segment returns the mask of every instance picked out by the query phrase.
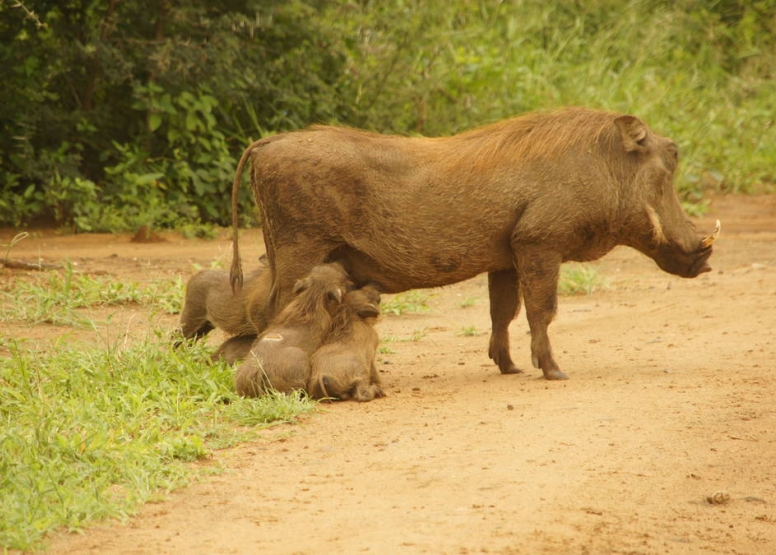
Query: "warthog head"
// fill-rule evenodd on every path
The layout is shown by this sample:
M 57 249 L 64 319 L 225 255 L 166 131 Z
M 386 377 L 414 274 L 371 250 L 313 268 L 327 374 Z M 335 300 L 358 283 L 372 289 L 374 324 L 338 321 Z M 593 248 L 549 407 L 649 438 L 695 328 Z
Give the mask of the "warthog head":
M 304 305 L 314 305 L 322 302 L 327 311 L 332 315 L 338 310 L 348 289 L 352 288 L 352 283 L 341 264 L 337 262 L 323 264 L 313 267 L 308 275 L 296 282 L 293 291 L 295 298 L 300 302 L 300 311 L 311 314 L 316 312 L 311 308 Z
M 673 184 L 679 158 L 678 148 L 674 142 L 653 132 L 640 120 L 632 116 L 621 116 L 615 120 L 630 160 L 636 163 L 636 170 L 631 189 L 632 194 L 623 196 L 621 203 L 625 217 L 623 243 L 633 247 L 650 257 L 665 271 L 677 275 L 690 278 L 711 270 L 708 260 L 712 253 L 712 245 L 720 233 L 721 226 L 719 221 L 713 234 L 703 238 L 698 234 L 681 205 Z
M 382 396 L 382 390 L 379 386 L 379 378 L 374 367 L 374 360 L 378 339 L 373 327 L 380 315 L 380 292 L 370 284 L 360 289 L 349 292 L 345 295 L 343 309 L 334 320 L 327 342 L 313 357 L 311 374 L 308 385 L 308 391 L 313 398 L 368 401 L 377 396 Z

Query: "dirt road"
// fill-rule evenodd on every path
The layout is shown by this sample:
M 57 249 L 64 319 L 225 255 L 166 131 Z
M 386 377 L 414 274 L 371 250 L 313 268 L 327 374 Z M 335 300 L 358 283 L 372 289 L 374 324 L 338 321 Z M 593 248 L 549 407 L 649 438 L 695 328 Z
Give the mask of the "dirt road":
M 487 357 L 489 318 L 485 276 L 431 292 L 429 313 L 384 317 L 377 328 L 383 339 L 380 369 L 388 397 L 368 403 L 327 404 L 299 425 L 268 429 L 260 441 L 214 455 L 227 471 L 171 495 L 166 502 L 146 506 L 128 524 L 101 523 L 79 535 L 60 534 L 51 538 L 49 553 L 127 554 L 236 553 L 537 554 L 776 553 L 776 196 L 714 198 L 710 213 L 696 224 L 706 232 L 720 216 L 724 229 L 711 263 L 715 271 L 690 281 L 668 275 L 634 250 L 619 248 L 596 264 L 609 285 L 589 296 L 561 297 L 558 315 L 550 331 L 557 360 L 571 380 L 547 383 L 530 364 L 528 328 L 523 314 L 511 326 L 513 356 L 525 373 L 502 376 Z M 122 236 L 76 236 L 28 240 L 14 250 L 15 257 L 37 252 L 49 259 L 73 258 L 82 268 L 101 269 L 116 277 L 192 273 L 192 261 L 206 266 L 216 257 L 229 261 L 229 241 L 187 241 L 169 236 L 167 242 L 139 245 Z M 246 234 L 246 260 L 262 252 L 256 232 Z

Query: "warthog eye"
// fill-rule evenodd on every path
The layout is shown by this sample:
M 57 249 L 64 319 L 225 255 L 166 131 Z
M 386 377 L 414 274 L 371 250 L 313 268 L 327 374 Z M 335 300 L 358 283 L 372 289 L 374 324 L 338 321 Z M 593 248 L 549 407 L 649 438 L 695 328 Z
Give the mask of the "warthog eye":
M 673 159 L 673 161 L 678 163 L 679 157 L 679 152 L 678 148 L 675 143 L 670 143 L 666 148 L 666 149 L 669 154 Z

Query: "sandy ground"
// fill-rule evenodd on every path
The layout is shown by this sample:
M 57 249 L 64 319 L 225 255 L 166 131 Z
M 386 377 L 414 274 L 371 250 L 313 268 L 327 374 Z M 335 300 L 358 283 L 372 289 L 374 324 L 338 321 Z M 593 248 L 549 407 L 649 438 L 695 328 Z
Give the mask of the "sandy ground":
M 306 553 L 466 554 L 477 553 L 530 554 L 776 553 L 776 196 L 717 197 L 697 226 L 710 232 L 715 218 L 722 218 L 724 230 L 711 261 L 714 271 L 689 281 L 662 273 L 651 260 L 630 249 L 618 248 L 596 264 L 609 285 L 589 296 L 562 296 L 558 316 L 550 329 L 556 358 L 571 380 L 547 383 L 530 364 L 529 339 L 524 314 L 511 325 L 513 356 L 526 372 L 502 376 L 487 357 L 489 323 L 486 276 L 431 292 L 429 313 L 384 317 L 377 328 L 390 352 L 380 355 L 380 371 L 388 396 L 365 404 L 350 402 L 326 405 L 299 424 L 271 428 L 258 441 L 213 455 L 226 471 L 170 495 L 167 501 L 146 506 L 127 523 L 102 522 L 80 534 L 55 534 L 49 540 L 49 554 Z M 213 260 L 230 261 L 229 240 L 184 240 L 168 234 L 164 243 L 137 244 L 124 235 L 55 236 L 41 233 L 13 249 L 15 258 L 72 259 L 81 271 L 103 272 L 122 280 L 193 274 L 195 263 L 207 268 Z M 242 241 L 247 261 L 262 251 L 258 232 L 248 231 Z M 64 333 L 62 329 L 41 326 L 13 331 L 24 336 Z

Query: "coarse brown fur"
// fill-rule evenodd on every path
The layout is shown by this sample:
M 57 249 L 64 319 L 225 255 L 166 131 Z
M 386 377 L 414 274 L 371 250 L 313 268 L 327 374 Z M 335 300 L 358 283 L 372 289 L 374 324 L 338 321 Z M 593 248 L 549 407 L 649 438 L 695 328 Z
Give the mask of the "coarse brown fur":
M 231 365 L 241 360 L 245 359 L 257 338 L 257 334 L 251 335 L 241 335 L 230 337 L 221 344 L 211 357 L 212 361 L 224 360 L 227 364 Z
M 309 275 L 295 283 L 293 298 L 254 342 L 248 355 L 236 371 L 235 387 L 238 394 L 245 396 L 261 396 L 270 388 L 285 393 L 298 389 L 304 389 L 310 374 L 310 356 L 321 344 L 330 327 L 333 315 L 340 309 L 343 296 L 352 285 L 339 262 L 314 266 Z
M 344 297 L 343 308 L 334 319 L 329 333 L 322 346 L 315 351 L 311 358 L 311 371 L 307 389 L 312 398 L 327 398 L 343 400 L 353 399 L 362 402 L 368 401 L 384 395 L 375 363 L 376 351 L 379 339 L 373 327 L 380 314 L 379 306 L 380 298 L 379 292 L 372 286 L 366 286 L 360 289 L 349 292 Z
M 653 132 L 644 122 L 633 116 L 579 108 L 547 113 L 529 114 L 449 137 L 434 138 L 387 136 L 353 129 L 321 126 L 266 138 L 251 145 L 241 158 L 233 186 L 233 216 L 236 222 L 236 196 L 244 163 L 251 157 L 251 185 L 261 213 L 269 263 L 274 275 L 269 310 L 276 313 L 289 301 L 294 282 L 316 264 L 330 260 L 342 260 L 357 286 L 374 281 L 384 293 L 446 285 L 488 272 L 492 327 L 489 354 L 503 373 L 519 372 L 510 355 L 508 325 L 518 313 L 522 298 L 531 331 L 532 360 L 548 380 L 566 378 L 552 356 L 547 329 L 556 312 L 558 273 L 562 262 L 596 260 L 617 245 L 628 245 L 651 257 L 664 271 L 690 278 L 707 271 L 711 249 L 694 230 L 680 204 L 672 183 L 679 157 L 674 142 Z M 231 279 L 236 288 L 242 282 L 236 228 Z
M 242 289 L 236 292 L 231 289 L 229 272 L 221 270 L 203 270 L 192 276 L 187 283 L 184 304 L 180 319 L 180 331 L 184 338 L 200 339 L 214 329 L 218 328 L 235 337 L 228 339 L 214 354 L 213 359 L 224 358 L 230 364 L 245 357 L 254 338 L 267 327 L 266 309 L 272 283 L 271 275 L 268 269 L 265 257 L 261 257 L 262 266 L 248 276 Z M 241 337 L 248 338 L 244 340 L 236 339 Z

